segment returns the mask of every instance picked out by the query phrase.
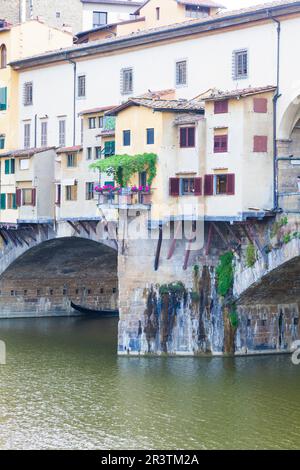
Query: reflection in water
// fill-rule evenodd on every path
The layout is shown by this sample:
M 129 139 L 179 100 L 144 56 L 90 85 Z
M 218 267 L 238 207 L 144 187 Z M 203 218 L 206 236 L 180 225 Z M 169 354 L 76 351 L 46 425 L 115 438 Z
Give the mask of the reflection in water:
M 0 321 L 0 338 L 7 342 L 7 366 L 0 366 L 0 449 L 52 448 L 109 449 L 163 449 L 188 448 L 192 449 L 229 448 L 300 448 L 300 408 L 298 404 L 300 389 L 300 367 L 293 366 L 289 356 L 268 356 L 241 358 L 129 358 L 116 356 L 117 321 L 113 319 L 102 320 L 65 319 L 4 320 Z

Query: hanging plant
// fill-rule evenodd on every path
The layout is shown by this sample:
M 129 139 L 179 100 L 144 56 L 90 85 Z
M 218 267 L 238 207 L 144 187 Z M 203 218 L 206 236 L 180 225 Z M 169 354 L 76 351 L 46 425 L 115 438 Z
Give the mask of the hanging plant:
M 152 153 L 143 153 L 145 154 L 129 155 L 115 155 L 103 160 L 99 160 L 91 165 L 90 168 L 97 169 L 101 172 L 113 177 L 120 187 L 124 188 L 128 185 L 132 176 L 143 171 L 147 171 L 147 183 L 150 187 L 156 175 L 156 171 L 157 155 Z
M 217 278 L 218 284 L 218 292 L 223 298 L 229 293 L 233 286 L 234 278 L 233 260 L 234 256 L 232 252 L 228 252 L 220 256 L 219 263 L 216 269 Z

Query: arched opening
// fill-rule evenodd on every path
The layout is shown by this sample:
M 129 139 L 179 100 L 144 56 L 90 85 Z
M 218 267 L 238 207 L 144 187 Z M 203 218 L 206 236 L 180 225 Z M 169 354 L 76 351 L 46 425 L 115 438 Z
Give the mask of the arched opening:
M 10 265 L 0 278 L 0 317 L 62 316 L 76 314 L 70 305 L 71 301 L 78 305 L 97 310 L 113 310 L 118 308 L 117 252 L 103 244 L 82 238 L 71 237 L 50 240 L 30 249 Z
M 5 44 L 2 44 L 0 48 L 0 68 L 2 68 L 2 69 L 7 67 L 7 49 Z

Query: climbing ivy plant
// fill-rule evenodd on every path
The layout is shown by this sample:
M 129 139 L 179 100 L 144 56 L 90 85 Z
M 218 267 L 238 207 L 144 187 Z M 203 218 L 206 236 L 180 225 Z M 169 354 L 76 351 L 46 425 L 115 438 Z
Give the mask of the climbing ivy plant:
M 129 155 L 126 154 L 122 155 L 115 155 L 106 159 L 98 161 L 89 166 L 90 168 L 97 169 L 101 172 L 107 173 L 109 176 L 113 176 L 115 180 L 120 187 L 126 187 L 133 175 L 143 171 L 147 171 L 147 183 L 150 187 L 156 175 L 156 171 L 157 155 L 153 153 L 143 153 L 145 154 Z
M 233 263 L 233 258 L 234 256 L 232 252 L 228 252 L 220 256 L 219 263 L 216 269 L 217 278 L 218 284 L 218 291 L 219 295 L 225 297 L 233 287 L 234 278 Z

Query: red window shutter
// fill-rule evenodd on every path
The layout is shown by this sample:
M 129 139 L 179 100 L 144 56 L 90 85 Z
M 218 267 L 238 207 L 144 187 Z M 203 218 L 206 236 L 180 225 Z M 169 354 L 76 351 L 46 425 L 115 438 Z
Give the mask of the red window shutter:
M 180 128 L 180 147 L 183 148 L 187 146 L 187 139 L 186 128 Z
M 253 147 L 253 151 L 256 152 L 267 152 L 268 150 L 268 137 L 266 136 L 254 136 Z
M 178 178 L 170 178 L 169 181 L 169 185 L 170 195 L 173 196 L 179 196 L 180 192 L 180 179 Z
M 31 202 L 32 200 L 32 206 L 36 206 L 36 190 L 34 187 L 32 190 Z
M 234 195 L 235 193 L 235 174 L 228 174 L 227 177 L 227 186 L 226 191 L 228 195 Z
M 257 113 L 267 113 L 268 107 L 268 100 L 265 98 L 254 98 L 253 101 L 253 111 Z
M 188 147 L 195 147 L 195 128 L 193 127 L 187 129 L 188 137 Z
M 228 113 L 228 100 L 220 100 L 222 101 L 218 101 L 214 102 L 214 114 L 219 114 Z
M 214 138 L 214 153 L 226 153 L 228 150 L 228 135 L 215 135 Z
M 16 203 L 17 207 L 20 207 L 21 205 L 21 189 L 17 189 L 16 192 Z
M 213 195 L 214 191 L 214 175 L 205 175 L 204 182 L 204 194 L 205 196 L 209 196 Z
M 198 177 L 194 178 L 194 192 L 195 196 L 201 196 L 202 194 L 202 179 L 201 177 Z

